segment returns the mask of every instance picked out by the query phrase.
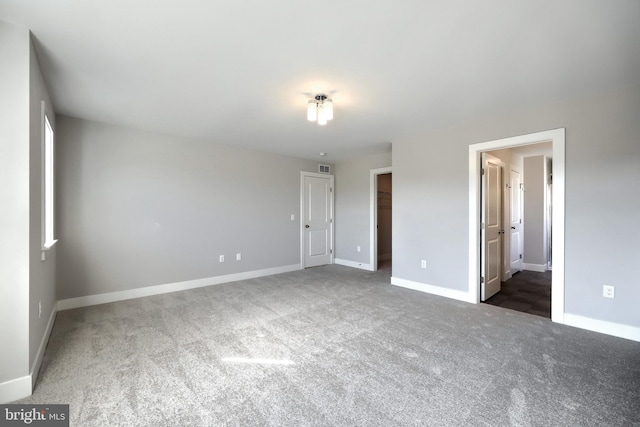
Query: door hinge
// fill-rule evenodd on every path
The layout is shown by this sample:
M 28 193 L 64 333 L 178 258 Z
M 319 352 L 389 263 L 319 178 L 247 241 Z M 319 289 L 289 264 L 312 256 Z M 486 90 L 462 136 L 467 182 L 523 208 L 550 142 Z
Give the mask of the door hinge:
M 331 217 L 330 222 L 331 223 L 333 223 L 333 219 Z
M 483 167 L 481 170 L 481 175 L 485 175 L 485 170 Z
M 334 191 L 332 190 L 334 189 L 330 187 L 330 192 Z
M 519 219 L 519 223 L 522 224 L 522 219 Z
M 334 253 L 333 252 L 332 248 L 331 250 L 330 248 L 330 254 Z
M 485 226 L 485 225 L 484 221 L 482 224 L 481 222 L 481 229 L 484 230 Z
M 522 254 L 520 254 L 519 257 L 519 259 L 522 259 Z
M 480 279 L 480 283 L 483 284 L 484 282 L 484 277 L 481 277 Z

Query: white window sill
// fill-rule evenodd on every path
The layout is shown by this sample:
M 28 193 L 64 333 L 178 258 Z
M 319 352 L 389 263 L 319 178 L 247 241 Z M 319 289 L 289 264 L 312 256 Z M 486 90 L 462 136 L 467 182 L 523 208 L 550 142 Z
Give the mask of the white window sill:
M 50 250 L 58 241 L 57 239 L 46 243 L 42 245 L 42 249 L 43 251 Z

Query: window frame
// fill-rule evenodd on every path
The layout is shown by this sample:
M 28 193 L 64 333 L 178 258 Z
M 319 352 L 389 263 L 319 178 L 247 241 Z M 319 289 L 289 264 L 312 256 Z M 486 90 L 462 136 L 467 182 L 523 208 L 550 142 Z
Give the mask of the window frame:
M 42 250 L 49 250 L 56 244 L 55 233 L 55 131 L 47 113 L 46 102 L 42 100 L 42 123 L 41 127 L 42 135 L 41 149 L 42 165 L 41 171 L 42 181 Z

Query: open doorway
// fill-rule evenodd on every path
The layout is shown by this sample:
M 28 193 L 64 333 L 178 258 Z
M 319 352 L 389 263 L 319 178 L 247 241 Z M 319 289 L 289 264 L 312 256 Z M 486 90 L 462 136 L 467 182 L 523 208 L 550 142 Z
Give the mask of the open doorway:
M 388 270 L 391 274 L 392 262 L 392 171 L 390 166 L 385 168 L 372 169 L 370 172 L 370 265 L 373 272 L 381 269 Z
M 392 173 L 386 173 L 377 175 L 377 252 L 378 270 L 382 269 L 391 271 L 392 261 Z
M 565 129 L 558 129 L 471 145 L 469 147 L 469 249 L 470 264 L 469 273 L 469 290 L 471 295 L 476 302 L 480 302 L 482 275 L 481 242 L 482 238 L 481 225 L 481 161 L 482 153 L 498 150 L 524 146 L 545 142 L 551 142 L 553 157 L 552 174 L 553 178 L 552 211 L 553 230 L 552 249 L 551 253 L 553 268 L 551 273 L 552 283 L 551 319 L 555 322 L 564 323 L 564 205 Z
M 488 235 L 492 229 L 490 225 L 494 222 L 498 223 L 500 231 L 493 233 L 498 240 L 501 252 L 494 256 L 499 283 L 492 287 L 491 277 L 484 276 L 486 280 L 485 288 L 493 290 L 487 297 L 481 294 L 481 300 L 492 305 L 549 318 L 551 318 L 551 293 L 552 289 L 551 264 L 551 219 L 550 215 L 552 204 L 551 175 L 553 154 L 552 143 L 548 141 L 523 146 L 490 151 L 482 154 L 493 159 L 493 164 L 499 165 L 498 177 L 501 184 L 497 190 L 497 205 L 495 211 L 499 213 L 499 221 L 481 221 L 485 226 L 481 233 Z M 487 199 L 492 191 L 485 192 L 483 184 L 481 197 L 483 206 L 490 205 Z M 486 179 L 492 173 L 489 169 L 481 178 Z M 487 251 L 488 258 L 492 257 L 492 251 Z M 481 257 L 485 257 L 485 252 L 481 251 Z

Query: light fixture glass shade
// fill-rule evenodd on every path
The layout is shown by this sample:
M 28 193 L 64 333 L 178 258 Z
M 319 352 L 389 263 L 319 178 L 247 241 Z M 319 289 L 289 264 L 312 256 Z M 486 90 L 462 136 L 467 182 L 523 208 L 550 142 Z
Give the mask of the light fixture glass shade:
M 316 121 L 317 119 L 317 105 L 316 101 L 309 101 L 308 103 L 307 116 L 307 120 L 310 121 Z
M 319 104 L 317 110 L 317 115 L 318 125 L 326 125 L 327 123 L 326 111 L 323 104 Z
M 326 99 L 323 104 L 324 114 L 326 119 L 328 120 L 332 120 L 333 118 L 333 103 L 331 99 Z

